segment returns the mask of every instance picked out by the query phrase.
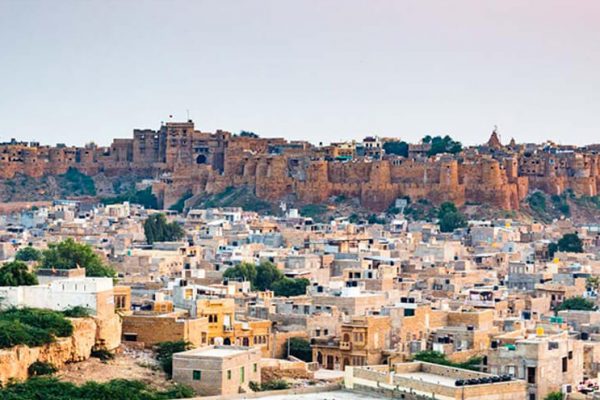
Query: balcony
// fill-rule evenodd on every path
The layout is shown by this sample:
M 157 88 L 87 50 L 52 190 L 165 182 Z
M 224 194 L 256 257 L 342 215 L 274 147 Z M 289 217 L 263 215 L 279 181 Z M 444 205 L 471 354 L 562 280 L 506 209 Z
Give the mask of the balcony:
M 234 327 L 232 326 L 225 325 L 224 324 L 223 329 L 226 332 L 230 332 L 234 330 Z
M 340 348 L 340 350 L 348 350 L 348 351 L 352 349 L 352 343 L 348 341 L 341 341 L 339 346 Z

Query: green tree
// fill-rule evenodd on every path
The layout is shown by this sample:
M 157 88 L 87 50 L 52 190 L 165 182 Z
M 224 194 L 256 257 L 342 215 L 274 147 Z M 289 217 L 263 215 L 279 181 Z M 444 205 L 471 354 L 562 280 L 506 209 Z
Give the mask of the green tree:
M 149 216 L 144 222 L 144 230 L 146 238 L 148 244 L 151 244 L 155 242 L 174 241 L 178 240 L 184 237 L 185 233 L 182 227 L 178 223 L 174 222 L 168 223 L 164 214 L 160 213 Z
M 235 280 L 239 280 L 251 282 L 253 285 L 257 276 L 257 269 L 254 264 L 248 263 L 243 262 L 238 265 L 229 268 L 223 273 L 223 277 L 229 279 Z
M 563 252 L 568 252 L 583 253 L 583 244 L 577 233 L 569 233 L 564 235 L 558 242 L 558 249 Z
M 431 147 L 429 151 L 428 150 L 428 155 L 431 156 L 442 153 L 447 153 L 456 154 L 462 152 L 462 145 L 459 141 L 455 141 L 449 136 L 447 135 L 443 137 L 439 136 L 432 137 L 427 136 L 423 139 L 423 143 L 428 143 L 425 139 L 429 137 L 430 138 Z
M 472 357 L 464 362 L 460 363 L 456 363 L 451 361 L 447 359 L 445 354 L 436 351 L 429 350 L 425 351 L 421 351 L 414 356 L 414 360 L 426 362 L 436 364 L 472 370 L 479 370 L 479 366 L 482 360 L 480 357 Z
M 158 200 L 152 192 L 152 187 L 147 188 L 142 190 L 136 191 L 133 188 L 126 193 L 118 196 L 108 198 L 104 198 L 100 201 L 105 205 L 114 204 L 119 204 L 127 201 L 132 204 L 137 204 L 142 206 L 147 209 L 158 209 Z
M 0 286 L 29 286 L 38 284 L 38 279 L 34 274 L 30 273 L 27 265 L 21 261 L 14 261 L 3 264 L 0 268 Z
M 253 282 L 255 289 L 260 291 L 269 290 L 272 288 L 273 283 L 283 278 L 283 275 L 272 262 L 261 262 L 256 269 L 256 276 Z
M 306 294 L 306 288 L 311 282 L 307 279 L 303 278 L 293 279 L 285 277 L 273 283 L 272 288 L 273 291 L 276 296 L 284 296 L 286 297 L 303 295 Z
M 192 348 L 192 344 L 185 341 L 182 340 L 178 341 L 171 341 L 161 342 L 156 345 L 156 358 L 164 371 L 171 378 L 173 370 L 172 367 L 173 354 L 181 352 L 188 350 Z
M 51 363 L 47 362 L 36 361 L 28 367 L 28 372 L 29 376 L 33 376 L 52 375 L 59 370 Z
M 465 227 L 467 226 L 467 222 L 465 217 L 456 207 L 454 203 L 450 202 L 444 202 L 440 207 L 438 211 L 438 216 L 440 228 L 441 232 L 453 232 L 455 229 Z
M 563 400 L 563 396 L 564 397 L 562 393 L 558 391 L 548 393 L 545 397 L 544 400 Z
M 85 268 L 86 276 L 93 277 L 116 277 L 116 271 L 110 266 L 105 264 L 97 253 L 89 245 L 75 242 L 72 238 L 68 238 L 62 242 L 50 244 L 48 249 L 42 252 L 42 260 L 41 267 L 47 269 L 64 269 Z
M 241 132 L 240 130 L 239 136 L 242 137 L 259 138 L 259 134 L 258 136 L 256 133 L 249 131 L 242 130 Z
M 563 301 L 556 309 L 557 311 L 566 310 L 575 310 L 592 311 L 596 309 L 595 304 L 591 301 L 579 296 L 569 298 Z
M 22 261 L 37 261 L 41 260 L 42 256 L 41 251 L 31 246 L 27 246 L 18 250 L 15 256 L 15 260 Z
M 182 213 L 185 207 L 185 201 L 192 197 L 193 195 L 191 191 L 187 191 L 189 192 L 184 193 L 178 200 L 177 202 L 169 207 L 169 210 L 178 211 L 176 212 Z
M 409 149 L 408 143 L 407 143 L 403 141 L 388 141 L 383 144 L 383 148 L 387 154 L 393 154 L 405 157 L 408 157 L 408 147 Z
M 532 210 L 537 212 L 542 213 L 546 212 L 547 208 L 546 201 L 545 197 L 541 192 L 537 191 L 535 192 L 529 196 L 528 201 L 529 206 Z
M 309 341 L 303 338 L 297 337 L 288 338 L 290 354 L 291 355 L 306 362 L 312 362 L 312 351 L 311 346 Z

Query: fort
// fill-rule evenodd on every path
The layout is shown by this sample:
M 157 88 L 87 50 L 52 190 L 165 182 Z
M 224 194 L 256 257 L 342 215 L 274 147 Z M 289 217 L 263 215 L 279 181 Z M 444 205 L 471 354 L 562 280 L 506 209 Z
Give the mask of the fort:
M 220 130 L 212 133 L 196 130 L 194 121 L 167 122 L 157 130 L 136 129 L 130 139 L 114 139 L 111 146 L 104 147 L 91 144 L 81 147 L 58 145 L 54 147 L 16 141 L 0 144 L 0 179 L 9 180 L 20 174 L 34 178 L 65 173 L 72 167 L 89 176 L 103 175 L 110 178 L 126 174 L 154 178 L 153 190 L 163 206 L 168 207 L 186 193 L 196 195 L 220 193 L 229 187 L 249 187 L 258 198 L 274 202 L 283 200 L 306 204 L 323 202 L 333 196 L 358 197 L 362 206 L 376 211 L 385 210 L 399 197 L 408 196 L 414 200 L 426 198 L 436 204 L 447 200 L 462 205 L 466 203 L 481 203 L 507 210 L 516 210 L 531 190 L 540 190 L 550 194 L 560 194 L 569 189 L 578 196 L 596 196 L 600 187 L 600 145 L 591 145 L 584 147 L 562 146 L 551 143 L 540 145 L 511 143 L 503 146 L 495 131 L 486 144 L 466 148 L 456 154 L 438 154 L 428 157 L 426 143 L 410 145 L 408 157 L 385 153 L 383 143 L 394 139 L 365 138 L 363 142 L 347 142 L 316 146 L 304 141 L 290 141 L 280 138 L 260 138 L 253 135 L 236 135 Z

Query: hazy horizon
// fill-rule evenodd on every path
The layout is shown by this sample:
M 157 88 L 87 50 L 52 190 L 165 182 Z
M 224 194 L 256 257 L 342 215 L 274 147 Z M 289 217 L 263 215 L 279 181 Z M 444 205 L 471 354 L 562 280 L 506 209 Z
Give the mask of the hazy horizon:
M 414 142 L 426 135 L 449 135 L 467 145 L 484 143 L 496 124 L 504 144 L 514 137 L 517 142 L 553 142 L 580 145 L 599 142 L 600 78 L 600 1 L 519 0 L 395 1 L 302 1 L 277 0 L 248 2 L 214 1 L 76 1 L 0 0 L 0 88 L 0 141 L 19 140 L 82 145 L 91 141 L 107 146 L 113 138 L 130 138 L 134 128 L 158 129 L 162 120 L 185 121 L 188 112 L 199 130 L 253 131 L 263 137 L 278 137 L 315 143 L 359 139 L 371 134 Z

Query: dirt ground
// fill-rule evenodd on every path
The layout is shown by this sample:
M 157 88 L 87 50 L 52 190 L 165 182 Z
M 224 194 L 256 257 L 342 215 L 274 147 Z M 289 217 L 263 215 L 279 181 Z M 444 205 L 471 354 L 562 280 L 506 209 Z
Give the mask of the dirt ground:
M 145 350 L 138 350 L 121 347 L 115 355 L 115 358 L 104 362 L 94 357 L 82 362 L 69 364 L 60 370 L 56 375 L 59 379 L 77 384 L 82 384 L 88 381 L 104 382 L 118 378 L 142 381 L 157 389 L 165 389 L 172 385 L 172 382 L 168 380 L 156 362 L 151 351 Z

